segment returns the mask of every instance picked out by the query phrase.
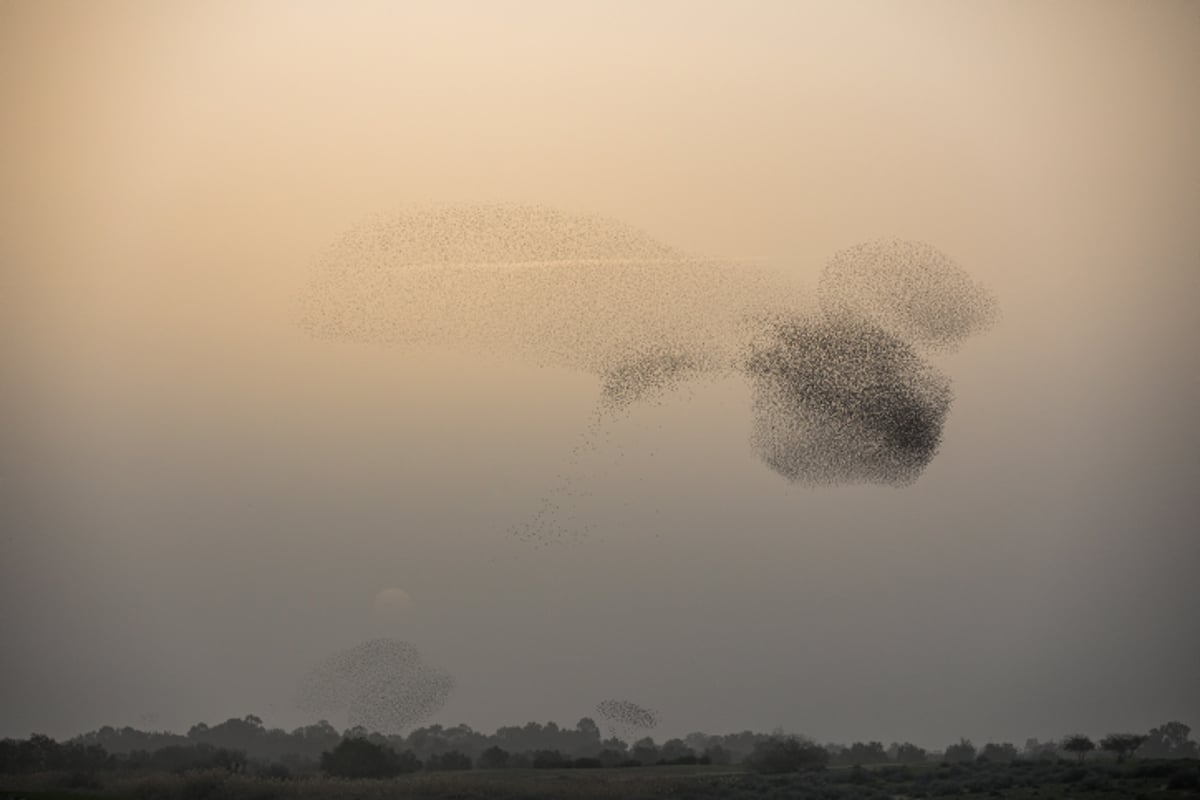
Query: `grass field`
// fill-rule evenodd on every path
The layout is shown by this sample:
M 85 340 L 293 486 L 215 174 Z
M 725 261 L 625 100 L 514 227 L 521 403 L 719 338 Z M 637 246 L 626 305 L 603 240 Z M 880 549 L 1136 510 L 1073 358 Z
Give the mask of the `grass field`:
M 215 772 L 184 774 L 134 774 L 110 773 L 94 776 L 100 783 L 87 790 L 67 788 L 81 777 L 46 773 L 0 784 L 0 800 L 77 800 L 104 797 L 144 800 L 322 800 L 329 797 L 356 800 L 552 800 L 644 800 L 668 798 L 754 800 L 793 798 L 820 800 L 906 800 L 910 798 L 1011 798 L 1018 800 L 1069 798 L 1076 800 L 1180 800 L 1200 797 L 1200 763 L 1193 761 L 1150 761 L 1121 764 L 1038 763 L 889 766 L 869 768 L 835 768 L 807 773 L 760 775 L 725 766 L 657 766 L 625 769 L 509 770 L 416 773 L 386 780 L 342 780 L 320 777 L 278 780 Z

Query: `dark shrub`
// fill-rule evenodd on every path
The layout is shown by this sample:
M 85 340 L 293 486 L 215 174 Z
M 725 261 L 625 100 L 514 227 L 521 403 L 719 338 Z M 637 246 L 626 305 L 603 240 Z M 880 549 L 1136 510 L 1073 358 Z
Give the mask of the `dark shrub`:
M 709 763 L 718 764 L 728 764 L 732 763 L 732 757 L 729 751 L 719 744 L 710 744 L 704 751 L 702 758 L 709 758 Z
M 214 775 L 194 775 L 187 778 L 182 785 L 179 796 L 181 800 L 205 800 L 220 797 L 223 789 L 224 779 Z
M 868 743 L 860 742 L 853 743 L 839 755 L 838 760 L 843 763 L 855 765 L 883 763 L 888 760 L 886 751 L 881 742 L 873 741 Z
M 658 759 L 655 763 L 659 765 L 694 765 L 698 763 L 697 757 L 693 754 L 669 759 L 663 758 Z
M 1010 763 L 1016 760 L 1019 754 L 1017 748 L 1012 743 L 993 743 L 986 743 L 978 755 L 978 760 L 987 762 Z
M 653 764 L 657 762 L 660 757 L 660 751 L 653 741 L 650 737 L 646 737 L 634 743 L 630 751 L 630 757 L 645 764 Z
M 625 759 L 625 755 L 616 750 L 607 748 L 598 753 L 598 758 L 604 767 L 614 767 L 620 765 Z
M 481 769 L 502 769 L 508 767 L 511 760 L 511 756 L 509 752 L 497 746 L 492 746 L 481 753 L 478 759 L 478 767 Z
M 924 762 L 927 758 L 927 754 L 926 750 L 916 745 L 906 742 L 898 746 L 895 755 L 895 760 L 899 763 L 919 763 Z
M 1083 781 L 1088 775 L 1088 770 L 1082 767 L 1075 767 L 1068 770 L 1061 775 L 1060 781 L 1066 783 L 1077 783 Z
M 804 741 L 795 737 L 772 737 L 755 743 L 753 752 L 745 759 L 745 764 L 755 771 L 765 773 L 783 773 L 824 768 L 828 762 L 829 754 L 825 749 L 813 743 Z
M 469 770 L 472 762 L 468 756 L 458 751 L 450 751 L 443 753 L 432 755 L 428 758 L 425 765 L 426 769 L 433 771 L 450 771 Z
M 233 773 L 240 773 L 244 771 L 247 763 L 247 759 L 244 752 L 225 748 L 219 748 L 213 752 L 211 759 L 211 767 Z
M 98 790 L 104 788 L 95 774 L 88 772 L 81 772 L 77 771 L 68 774 L 63 782 L 63 788 L 68 789 Z
M 1177 769 L 1175 765 L 1161 761 L 1138 764 L 1132 775 L 1137 778 L 1165 778 L 1175 773 Z
M 974 761 L 976 757 L 977 752 L 975 747 L 969 739 L 960 739 L 959 743 L 948 746 L 945 751 L 944 756 L 944 761 L 950 763 L 964 763 Z
M 541 750 L 534 753 L 532 761 L 532 765 L 534 769 L 561 768 L 565 768 L 569 766 L 569 761 L 558 750 Z
M 915 774 L 913 770 L 908 766 L 902 764 L 898 766 L 887 766 L 878 770 L 878 774 L 887 780 L 898 781 L 909 781 L 913 779 Z
M 1178 769 L 1168 778 L 1166 786 L 1171 790 L 1187 790 L 1200 789 L 1200 771 L 1194 768 Z
M 420 763 L 410 751 L 400 754 L 382 745 L 360 738 L 346 738 L 331 751 L 322 754 L 320 764 L 322 770 L 331 776 L 350 778 L 384 778 L 419 769 Z

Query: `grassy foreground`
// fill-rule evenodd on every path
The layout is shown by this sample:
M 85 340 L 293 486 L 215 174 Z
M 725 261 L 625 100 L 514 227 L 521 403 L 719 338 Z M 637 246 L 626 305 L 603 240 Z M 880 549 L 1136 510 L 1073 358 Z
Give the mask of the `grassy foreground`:
M 88 776 L 43 773 L 0 784 L 0 800 L 78 800 L 102 797 L 148 800 L 319 800 L 330 798 L 365 800 L 643 800 L 667 798 L 757 800 L 792 798 L 819 800 L 906 800 L 910 798 L 1013 798 L 1019 800 L 1045 800 L 1049 798 L 1163 800 L 1200 799 L 1200 761 L 1149 761 L 1087 764 L 1032 762 L 1001 764 L 924 765 L 835 768 L 805 773 L 760 775 L 725 766 L 656 766 L 622 769 L 528 769 L 422 772 L 385 780 L 347 780 L 319 777 L 279 780 L 218 772 L 175 774 L 108 774 L 88 788 L 74 788 L 95 779 Z

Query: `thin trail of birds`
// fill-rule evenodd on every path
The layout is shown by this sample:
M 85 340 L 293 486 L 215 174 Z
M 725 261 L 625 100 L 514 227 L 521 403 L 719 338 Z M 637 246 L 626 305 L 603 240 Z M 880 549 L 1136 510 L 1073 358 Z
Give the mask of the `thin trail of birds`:
M 814 293 L 778 274 L 746 264 L 693 258 L 619 222 L 536 206 L 458 205 L 415 208 L 389 218 L 375 218 L 347 232 L 321 256 L 303 301 L 301 323 L 313 336 L 412 347 L 454 347 L 494 357 L 519 357 L 540 365 L 587 371 L 599 379 L 599 403 L 557 484 L 530 519 L 510 531 L 516 538 L 538 545 L 578 540 L 589 528 L 573 514 L 587 488 L 577 472 L 610 430 L 612 421 L 634 404 L 658 401 L 686 382 L 706 377 L 741 376 L 752 386 L 750 446 L 768 468 L 792 482 L 810 486 L 863 483 L 903 486 L 914 482 L 937 453 L 953 397 L 949 380 L 926 356 L 951 350 L 996 321 L 996 304 L 989 292 L 943 253 L 920 241 L 880 240 L 849 247 L 828 260 Z

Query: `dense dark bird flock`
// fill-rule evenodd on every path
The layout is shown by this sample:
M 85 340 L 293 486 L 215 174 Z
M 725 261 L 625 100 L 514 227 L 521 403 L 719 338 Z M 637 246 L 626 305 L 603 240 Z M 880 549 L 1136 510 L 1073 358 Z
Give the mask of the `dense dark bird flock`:
M 988 292 L 940 251 L 919 242 L 884 240 L 858 245 L 836 254 L 824 268 L 815 298 L 781 276 L 749 265 L 694 259 L 616 221 L 564 214 L 547 208 L 478 205 L 415 209 L 388 219 L 375 219 L 348 232 L 321 257 L 304 303 L 302 323 L 315 336 L 412 346 L 451 346 L 592 372 L 600 378 L 600 414 L 586 436 L 593 445 L 608 416 L 702 375 L 742 374 L 753 386 L 752 448 L 772 470 L 792 481 L 812 485 L 858 482 L 905 485 L 915 480 L 937 452 L 952 398 L 949 381 L 922 353 L 949 350 L 996 319 L 996 306 Z M 536 542 L 561 537 L 562 508 L 550 497 L 539 514 L 517 533 Z
M 323 717 L 346 717 L 351 725 L 387 734 L 398 733 L 426 719 L 442 708 L 454 686 L 454 679 L 441 669 L 425 664 L 416 647 L 407 642 L 385 638 L 370 640 L 336 654 L 312 670 L 300 685 L 297 704 L 304 712 Z

